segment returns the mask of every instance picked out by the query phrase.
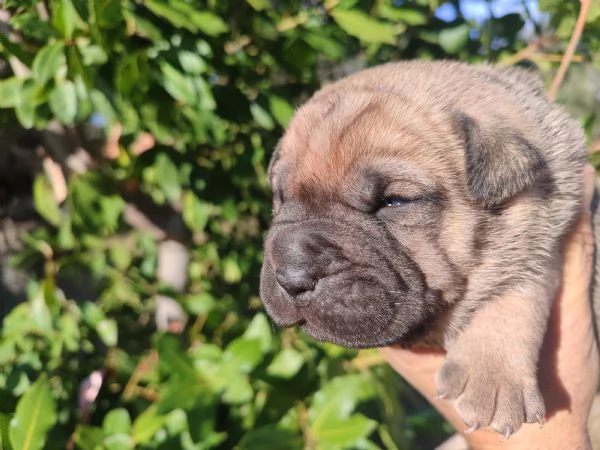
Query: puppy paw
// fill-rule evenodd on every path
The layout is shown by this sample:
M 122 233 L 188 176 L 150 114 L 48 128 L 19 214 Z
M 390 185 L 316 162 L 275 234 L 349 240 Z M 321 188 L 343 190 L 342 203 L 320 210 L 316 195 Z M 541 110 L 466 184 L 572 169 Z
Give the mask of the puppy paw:
M 455 406 L 459 414 L 467 426 L 467 433 L 488 426 L 507 438 L 516 432 L 523 423 L 543 423 L 545 409 L 543 399 L 538 388 L 535 370 L 524 372 L 522 367 L 509 367 L 505 361 L 490 361 L 490 355 L 479 358 L 470 358 L 471 362 L 448 358 L 437 375 L 438 397 L 455 401 Z

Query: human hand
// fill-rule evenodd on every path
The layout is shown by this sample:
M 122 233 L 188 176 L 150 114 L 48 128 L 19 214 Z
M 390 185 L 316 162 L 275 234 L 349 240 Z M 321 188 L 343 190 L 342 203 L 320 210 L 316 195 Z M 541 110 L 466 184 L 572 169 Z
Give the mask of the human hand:
M 500 435 L 490 430 L 479 430 L 465 435 L 470 447 L 477 450 L 495 448 L 501 444 L 503 449 L 568 449 L 590 448 L 587 426 L 587 420 L 600 375 L 598 349 L 593 326 L 593 313 L 589 295 L 589 288 L 592 275 L 594 252 L 594 239 L 591 221 L 590 206 L 594 191 L 596 176 L 593 168 L 587 165 L 584 172 L 584 192 L 580 217 L 569 234 L 564 245 L 562 284 L 553 306 L 544 343 L 541 351 L 539 365 L 540 388 L 546 403 L 545 425 L 526 424 L 508 440 L 503 442 Z M 380 350 L 382 355 L 403 378 L 425 396 L 431 404 L 439 410 L 460 433 L 464 432 L 466 427 L 450 402 L 437 398 L 435 378 L 444 360 L 444 351 L 406 349 L 387 347 Z

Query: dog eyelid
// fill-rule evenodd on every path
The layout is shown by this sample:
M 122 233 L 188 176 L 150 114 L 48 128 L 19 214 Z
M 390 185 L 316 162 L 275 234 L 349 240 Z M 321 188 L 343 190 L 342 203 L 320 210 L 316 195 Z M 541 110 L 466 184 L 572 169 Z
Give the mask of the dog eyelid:
M 402 206 L 414 201 L 415 201 L 415 199 L 411 199 L 399 196 L 387 196 L 383 198 L 383 206 L 391 207 Z
M 397 208 L 406 206 L 421 200 L 421 198 L 410 198 L 405 196 L 399 195 L 385 195 L 380 198 L 378 202 L 377 209 L 392 208 Z
M 398 208 L 409 207 L 414 205 L 439 204 L 440 200 L 439 194 L 435 193 L 424 193 L 417 195 L 404 195 L 394 194 L 384 195 L 379 198 L 377 206 L 377 210 L 392 208 Z

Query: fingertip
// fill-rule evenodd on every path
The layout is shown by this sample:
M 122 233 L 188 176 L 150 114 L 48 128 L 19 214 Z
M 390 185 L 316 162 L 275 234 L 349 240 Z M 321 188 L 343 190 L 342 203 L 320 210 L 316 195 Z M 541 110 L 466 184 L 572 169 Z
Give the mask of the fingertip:
M 590 209 L 596 186 L 596 180 L 597 176 L 595 168 L 589 164 L 585 164 L 583 172 L 583 193 L 582 210 L 588 210 Z

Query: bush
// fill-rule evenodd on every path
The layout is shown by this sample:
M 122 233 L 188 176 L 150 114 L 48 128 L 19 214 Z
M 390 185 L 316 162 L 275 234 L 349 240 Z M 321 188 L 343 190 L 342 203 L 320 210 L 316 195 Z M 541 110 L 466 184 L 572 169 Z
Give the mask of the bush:
M 7 0 L 1 17 L 0 120 L 6 153 L 19 163 L 31 159 L 30 181 L 19 192 L 14 184 L 4 187 L 9 200 L 33 198 L 37 216 L 20 226 L 23 236 L 9 272 L 27 276 L 22 299 L 3 320 L 0 341 L 0 433 L 2 448 L 169 449 L 430 448 L 451 430 L 379 359 L 376 351 L 350 351 L 310 340 L 293 330 L 273 330 L 257 296 L 262 234 L 269 220 L 270 197 L 265 170 L 271 151 L 296 107 L 325 81 L 368 65 L 405 58 L 458 58 L 468 60 L 507 60 L 526 45 L 518 33 L 525 23 L 521 15 L 509 12 L 482 22 L 465 20 L 460 2 L 327 0 L 270 1 L 54 0 L 47 2 Z M 554 19 L 541 29 L 555 29 L 563 42 L 570 34 L 578 2 L 545 2 Z M 592 52 L 597 48 L 598 10 L 592 11 L 584 41 Z M 550 45 L 531 55 L 546 74 L 554 68 Z M 170 260 L 164 248 L 176 249 L 178 259 Z

